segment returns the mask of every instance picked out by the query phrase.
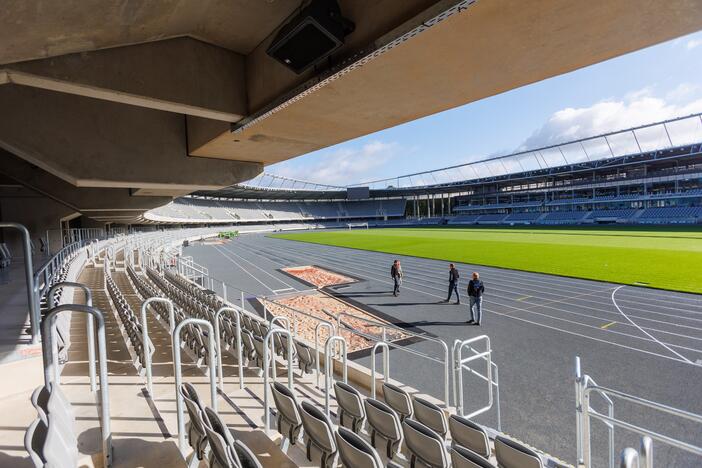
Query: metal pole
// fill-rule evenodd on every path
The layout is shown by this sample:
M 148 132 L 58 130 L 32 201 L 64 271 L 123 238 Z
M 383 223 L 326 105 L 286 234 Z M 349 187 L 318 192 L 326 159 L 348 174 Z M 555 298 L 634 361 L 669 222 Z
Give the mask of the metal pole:
M 643 436 L 641 440 L 640 453 L 640 468 L 653 468 L 653 442 L 651 438 L 647 436 Z
M 340 336 L 331 336 L 325 344 L 325 413 L 329 418 L 330 412 L 330 381 L 333 377 L 333 364 L 331 356 L 331 343 L 338 341 L 342 343 L 343 355 L 343 379 L 344 383 L 347 383 L 347 349 L 346 340 Z
M 377 342 L 372 349 L 371 356 L 371 398 L 376 399 L 376 359 L 376 352 L 378 348 L 382 347 L 384 353 L 389 350 L 388 343 L 384 342 Z M 388 380 L 389 370 L 384 359 L 384 367 L 383 371 L 384 375 L 384 380 L 387 384 Z
M 621 452 L 620 464 L 620 468 L 639 468 L 639 460 L 638 453 L 635 449 L 631 448 L 626 448 Z
M 150 304 L 156 302 L 165 303 L 169 310 L 169 332 L 173 333 L 174 325 L 174 307 L 172 301 L 168 299 L 159 297 L 152 297 L 145 300 L 142 304 L 141 308 L 142 330 L 142 337 L 144 344 L 145 361 L 147 381 L 147 389 L 150 395 L 153 395 L 152 359 L 147 344 L 149 341 L 147 315 L 147 309 Z
M 91 392 L 96 392 L 95 344 L 94 317 L 89 314 L 86 324 L 87 332 L 88 354 L 88 358 L 90 385 Z M 61 282 L 52 286 L 48 291 L 49 310 L 55 308 L 54 296 L 54 291 L 60 287 L 70 287 L 79 288 L 83 290 L 86 296 L 86 305 L 92 308 L 92 292 L 87 286 L 81 283 L 69 282 Z M 60 378 L 58 358 L 58 346 L 55 327 L 52 327 L 50 336 L 44 338 L 50 342 L 44 344 L 45 346 L 50 345 L 52 350 L 52 354 L 53 358 L 52 363 L 55 382 L 60 383 Z
M 27 290 L 27 299 L 30 315 L 30 324 L 32 339 L 32 344 L 38 343 L 40 339 L 40 330 L 39 330 L 41 318 L 39 308 L 39 301 L 34 294 L 34 281 L 31 242 L 29 232 L 25 226 L 21 224 L 12 222 L 0 222 L 0 228 L 12 228 L 20 231 L 23 238 L 24 264 L 25 266 L 25 278 Z
M 55 317 L 64 311 L 81 312 L 89 314 L 95 318 L 97 322 L 98 340 L 98 348 L 100 372 L 101 419 L 102 433 L 103 462 L 105 467 L 111 467 L 112 453 L 110 418 L 109 383 L 108 379 L 105 328 L 103 315 L 98 309 L 89 306 L 77 304 L 64 304 L 53 308 L 46 316 L 42 326 L 42 330 L 45 336 L 51 336 L 52 329 L 55 325 Z M 42 346 L 43 357 L 45 362 L 52 362 L 52 357 L 48 355 L 50 352 L 50 346 Z M 47 389 L 50 388 L 50 371 L 45 368 L 45 382 Z

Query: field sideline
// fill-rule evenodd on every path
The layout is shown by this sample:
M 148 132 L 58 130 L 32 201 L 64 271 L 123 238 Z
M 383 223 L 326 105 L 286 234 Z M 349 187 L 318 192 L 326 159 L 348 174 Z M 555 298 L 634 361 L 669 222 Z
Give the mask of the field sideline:
M 640 285 L 677 291 L 702 293 L 702 229 L 696 228 L 619 227 L 615 229 L 573 228 L 401 228 L 274 234 L 277 238 L 404 255 L 482 265 L 634 285 Z

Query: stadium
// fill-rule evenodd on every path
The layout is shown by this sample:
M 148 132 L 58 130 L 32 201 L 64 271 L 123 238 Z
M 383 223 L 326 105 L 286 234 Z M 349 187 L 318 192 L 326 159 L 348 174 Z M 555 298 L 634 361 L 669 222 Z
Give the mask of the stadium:
M 497 107 L 499 96 L 681 38 L 702 29 L 702 9 L 692 3 L 535 1 L 527 8 L 512 0 L 355 2 L 340 0 L 142 3 L 106 0 L 90 3 L 10 2 L 0 23 L 0 102 L 7 118 L 0 120 L 0 459 L 0 467 L 254 467 L 611 468 L 696 467 L 702 460 L 702 112 L 652 114 L 586 134 L 569 130 L 543 144 L 522 144 L 514 151 L 485 153 L 447 163 L 409 146 L 401 147 L 392 167 L 366 178 L 343 166 L 335 178 L 318 174 L 303 162 L 317 152 L 463 106 Z M 287 174 L 282 163 L 300 164 L 306 177 Z M 321 153 L 323 169 L 338 163 L 331 153 Z M 499 139 L 510 132 L 506 116 Z

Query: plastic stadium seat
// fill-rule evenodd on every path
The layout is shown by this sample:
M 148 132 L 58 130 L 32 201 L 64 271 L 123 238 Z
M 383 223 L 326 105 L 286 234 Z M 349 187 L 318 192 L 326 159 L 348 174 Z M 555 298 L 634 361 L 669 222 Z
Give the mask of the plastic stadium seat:
M 452 448 L 451 453 L 452 468 L 495 468 L 495 466 L 490 462 L 476 453 L 464 447 L 457 445 Z
M 293 341 L 297 354 L 298 360 L 298 364 L 300 369 L 303 374 L 308 374 L 313 372 L 316 367 L 316 353 L 310 347 L 299 341 L 295 340 Z
M 458 415 L 450 415 L 448 423 L 452 440 L 452 447 L 459 446 L 467 448 L 485 458 L 489 458 L 491 454 L 489 442 L 489 438 L 485 430 L 481 427 L 468 419 Z
M 356 434 L 361 428 L 366 418 L 366 414 L 363 403 L 363 399 L 358 391 L 351 386 L 342 382 L 335 382 L 334 389 L 338 407 L 339 421 L 341 426 L 344 426 L 344 417 L 347 416 L 350 420 L 351 430 Z
M 302 420 L 298 403 L 293 392 L 286 386 L 277 381 L 270 385 L 277 412 L 277 430 L 294 445 L 298 438 L 302 424 Z
M 439 406 L 419 397 L 413 398 L 414 419 L 428 427 L 445 439 L 448 429 L 448 425 L 445 413 Z
M 497 462 L 501 468 L 544 468 L 542 459 L 537 453 L 520 443 L 502 436 L 497 436 L 494 443 Z
M 39 468 L 43 467 L 46 461 L 44 458 L 43 449 L 46 440 L 48 427 L 45 422 L 40 418 L 36 418 L 29 426 L 25 434 L 24 445 L 30 457 L 31 462 L 35 467 Z
M 355 433 L 343 427 L 339 427 L 335 436 L 338 448 L 340 461 L 343 467 L 350 468 L 383 468 L 384 466 L 378 453 L 373 447 Z
M 392 459 L 396 453 L 403 439 L 401 424 L 399 417 L 392 408 L 380 401 L 368 397 L 364 402 L 368 423 L 370 427 L 371 443 L 374 448 L 377 433 L 387 441 L 386 452 L 388 458 Z
M 239 468 L 241 463 L 234 448 L 234 439 L 225 423 L 222 422 L 218 414 L 210 408 L 205 408 L 206 417 L 210 421 L 211 427 L 205 427 L 207 434 L 207 439 L 209 442 L 210 451 L 208 463 L 210 468 Z
M 263 468 L 260 462 L 250 449 L 242 441 L 236 440 L 233 447 L 236 454 L 240 462 L 241 468 Z
M 199 461 L 203 459 L 208 445 L 207 436 L 207 427 L 211 425 L 205 413 L 205 409 L 200 400 L 195 388 L 189 383 L 182 383 L 180 389 L 189 418 L 188 426 L 186 427 L 189 443 Z
M 413 412 L 412 407 L 412 401 L 410 396 L 407 392 L 392 384 L 388 383 L 383 383 L 382 389 L 385 402 L 399 415 L 401 423 L 406 417 L 411 417 Z
M 410 454 L 410 467 L 414 468 L 417 458 L 422 464 L 432 468 L 447 468 L 449 465 L 449 461 L 444 444 L 443 438 L 437 433 L 421 423 L 411 419 L 405 419 L 402 423 L 406 446 Z
M 333 427 L 331 423 L 324 413 L 311 403 L 307 401 L 303 401 L 300 406 L 301 413 L 304 430 L 304 436 L 307 440 L 306 447 L 306 451 L 307 459 L 312 461 L 311 454 L 311 446 L 316 447 L 322 454 L 320 467 L 325 468 L 332 468 L 336 466 L 338 456 Z

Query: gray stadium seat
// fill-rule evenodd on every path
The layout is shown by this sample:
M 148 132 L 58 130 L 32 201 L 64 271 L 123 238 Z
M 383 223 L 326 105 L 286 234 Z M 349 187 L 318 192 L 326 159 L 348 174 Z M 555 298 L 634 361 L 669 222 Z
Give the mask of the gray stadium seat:
M 460 446 L 467 448 L 485 458 L 489 458 L 491 453 L 488 436 L 486 432 L 483 428 L 464 417 L 456 415 L 450 415 L 448 423 L 452 439 L 452 447 Z
M 306 446 L 306 451 L 307 459 L 312 461 L 311 454 L 311 446 L 316 447 L 322 454 L 320 468 L 332 468 L 336 466 L 338 453 L 332 424 L 323 412 L 316 407 L 311 402 L 303 401 L 300 406 L 300 412 L 307 441 Z
M 339 427 L 336 436 L 335 434 L 341 463 L 343 467 L 350 468 L 383 468 L 383 463 L 378 453 L 373 447 L 355 433 L 343 427 Z
M 48 427 L 42 418 L 37 418 L 29 426 L 25 434 L 24 445 L 34 466 L 38 468 L 42 468 L 45 463 L 43 452 L 43 448 L 46 440 Z
M 239 440 L 236 440 L 233 447 L 240 462 L 241 468 L 263 468 L 260 462 L 250 449 L 244 443 Z
M 271 383 L 271 389 L 277 412 L 277 429 L 279 433 L 288 438 L 293 446 L 299 436 L 300 430 L 302 427 L 302 419 L 300 413 L 300 408 L 293 392 L 286 386 L 278 382 Z
M 413 412 L 412 407 L 412 401 L 410 396 L 407 392 L 392 384 L 388 383 L 383 383 L 382 389 L 385 402 L 399 415 L 401 423 L 406 417 L 411 417 Z
M 445 439 L 448 430 L 448 426 L 446 416 L 443 410 L 439 406 L 419 397 L 413 397 L 414 419 L 428 427 Z
M 207 433 L 207 439 L 209 443 L 210 451 L 208 463 L 209 468 L 238 468 L 242 466 L 234 447 L 234 439 L 230 431 L 226 425 L 215 411 L 208 407 L 205 410 L 205 414 L 211 425 L 210 427 L 206 426 L 205 429 Z
M 495 447 L 495 453 L 499 468 L 544 468 L 542 459 L 537 453 L 520 443 L 502 436 L 497 436 L 494 443 Z
M 315 370 L 316 366 L 316 355 L 314 351 L 310 347 L 299 341 L 295 340 L 293 341 L 297 354 L 298 360 L 298 364 L 300 369 L 303 374 L 307 373 L 307 374 L 311 373 Z
M 493 464 L 486 459 L 467 448 L 457 445 L 452 448 L 451 453 L 452 468 L 496 468 Z
M 186 429 L 189 443 L 195 454 L 198 460 L 203 460 L 208 446 L 207 435 L 207 427 L 211 425 L 205 413 L 205 409 L 200 400 L 195 388 L 189 383 L 182 383 L 180 389 L 181 394 L 184 400 L 185 406 L 188 413 L 189 419 Z
M 380 434 L 387 441 L 386 452 L 387 457 L 391 459 L 396 453 L 402 441 L 403 437 L 400 419 L 396 412 L 383 402 L 368 397 L 364 402 L 368 423 L 370 427 L 371 441 L 372 446 L 375 447 L 375 442 L 376 434 Z
M 366 415 L 363 403 L 363 399 L 358 391 L 351 386 L 342 382 L 335 382 L 334 389 L 338 407 L 339 421 L 341 426 L 344 426 L 344 419 L 346 415 L 350 419 L 351 429 L 356 434 L 362 427 L 362 425 L 366 418 Z
M 404 420 L 402 424 L 406 447 L 410 453 L 410 467 L 414 468 L 417 458 L 422 464 L 432 468 L 447 468 L 449 465 L 449 461 L 444 444 L 444 440 L 440 435 L 423 424 L 417 421 L 408 418 Z

